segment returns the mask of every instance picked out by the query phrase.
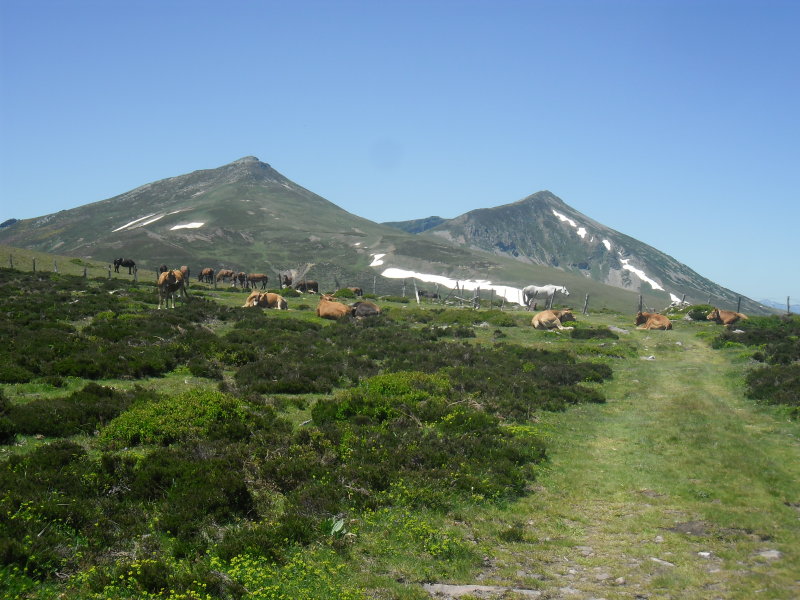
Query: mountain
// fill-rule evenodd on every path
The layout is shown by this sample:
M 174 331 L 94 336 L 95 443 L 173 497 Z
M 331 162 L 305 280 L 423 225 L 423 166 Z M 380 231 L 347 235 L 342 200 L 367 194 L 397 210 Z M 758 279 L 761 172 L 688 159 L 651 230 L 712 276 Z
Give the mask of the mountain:
M 767 299 L 763 299 L 759 301 L 762 305 L 778 310 L 785 312 L 787 309 L 787 303 L 785 302 L 782 303 L 774 300 Z M 789 310 L 794 314 L 800 314 L 800 304 L 789 304 Z
M 443 282 L 450 287 L 469 279 L 486 291 L 492 284 L 511 301 L 514 290 L 503 292 L 498 288 L 551 283 L 567 286 L 579 303 L 587 293 L 595 306 L 627 311 L 636 306 L 641 292 L 648 307 L 664 308 L 672 296 L 686 295 L 692 302 L 706 302 L 710 297 L 723 308 L 735 308 L 738 295 L 711 282 L 658 250 L 606 227 L 577 212 L 548 191 L 541 192 L 513 204 L 473 211 L 451 220 L 434 217 L 393 224 L 378 224 L 350 213 L 296 183 L 251 155 L 219 168 L 200 170 L 150 183 L 108 199 L 32 219 L 6 221 L 0 229 L 0 244 L 112 263 L 116 257 L 134 258 L 140 266 L 153 269 L 161 264 L 190 266 L 195 273 L 205 266 L 271 274 L 285 269 L 305 270 L 327 290 L 340 285 L 354 285 L 383 293 L 399 293 L 405 279 Z M 764 309 L 744 298 L 741 310 L 757 312 Z
M 603 225 L 572 208 L 549 191 L 541 191 L 516 202 L 492 208 L 477 209 L 427 228 L 419 235 L 432 239 L 441 239 L 465 248 L 478 249 L 525 263 L 552 267 L 613 286 L 637 292 L 662 292 L 674 300 L 683 298 L 692 303 L 708 303 L 736 307 L 739 295 L 714 283 L 668 255 L 646 244 Z M 745 311 L 763 312 L 764 308 L 748 298 L 742 298 L 741 309 Z M 406 231 L 405 223 L 423 224 L 427 219 L 390 224 Z

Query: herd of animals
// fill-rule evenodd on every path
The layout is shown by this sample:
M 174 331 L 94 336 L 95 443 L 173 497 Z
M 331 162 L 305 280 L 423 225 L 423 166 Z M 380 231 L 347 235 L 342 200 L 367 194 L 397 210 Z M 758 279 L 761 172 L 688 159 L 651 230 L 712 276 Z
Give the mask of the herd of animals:
M 269 279 L 266 274 L 237 272 L 229 269 L 221 269 L 216 272 L 211 268 L 203 268 L 198 275 L 198 281 L 209 283 L 222 282 L 253 289 L 242 308 L 260 307 L 288 311 L 288 303 L 279 293 L 261 292 L 256 289 L 265 290 Z M 159 268 L 158 282 L 159 308 L 175 307 L 175 297 L 181 295 L 188 300 L 187 288 L 191 270 L 186 266 L 170 270 L 165 264 Z M 331 294 L 322 294 L 315 312 L 318 317 L 335 320 L 348 316 L 359 318 L 380 314 L 380 308 L 370 301 L 358 301 L 349 305 L 336 300 Z M 576 319 L 571 309 L 556 310 L 546 309 L 534 315 L 530 324 L 537 330 L 568 330 L 573 328 L 562 324 Z M 556 292 L 569 296 L 566 287 L 553 285 L 541 286 L 530 285 L 522 289 L 525 306 L 534 307 L 537 296 L 545 298 L 549 307 Z M 636 328 L 647 330 L 672 330 L 672 323 L 667 316 L 656 313 L 639 311 L 635 318 Z M 714 308 L 705 318 L 729 328 L 737 322 L 748 318 L 745 314 Z M 285 273 L 280 275 L 282 288 L 292 288 L 300 292 L 319 294 L 319 285 L 317 281 L 304 279 L 298 282 L 293 282 L 291 275 Z M 119 272 L 119 267 L 127 267 L 130 274 L 136 267 L 134 260 L 119 258 L 114 260 L 115 271 Z M 363 294 L 363 289 L 356 287 L 347 288 L 360 298 Z M 428 296 L 423 291 L 419 296 Z

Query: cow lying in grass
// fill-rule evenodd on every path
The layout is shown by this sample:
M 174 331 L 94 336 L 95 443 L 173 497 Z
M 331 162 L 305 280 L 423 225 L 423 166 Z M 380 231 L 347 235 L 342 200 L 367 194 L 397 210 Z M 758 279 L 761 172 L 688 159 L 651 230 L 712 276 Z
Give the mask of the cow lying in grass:
M 334 300 L 330 294 L 321 295 L 316 311 L 318 317 L 335 320 L 351 315 L 352 308 L 340 302 Z
M 723 324 L 725 327 L 730 328 L 735 323 L 740 320 L 746 320 L 749 318 L 744 314 L 726 310 L 721 310 L 715 307 L 706 317 L 707 320 L 712 320 L 719 324 Z
M 288 303 L 281 295 L 269 292 L 263 293 L 253 290 L 242 307 L 259 307 L 282 310 L 288 310 Z
M 364 317 L 379 315 L 381 311 L 379 307 L 373 303 L 368 301 L 359 301 L 351 304 L 352 316 L 357 318 Z
M 574 328 L 570 327 L 564 327 L 561 323 L 568 321 L 575 321 L 574 315 L 569 308 L 562 310 L 547 310 L 537 313 L 532 319 L 531 324 L 534 328 L 542 330 L 551 330 L 556 329 L 561 330 Z
M 638 329 L 654 330 L 668 330 L 672 329 L 672 324 L 669 318 L 663 315 L 656 313 L 642 312 L 638 312 L 635 319 L 635 323 Z
M 162 304 L 165 308 L 169 308 L 169 301 L 172 300 L 172 308 L 175 308 L 175 296 L 182 292 L 185 299 L 188 300 L 188 295 L 183 274 L 178 270 L 169 270 L 160 274 L 157 285 L 159 298 L 158 310 L 162 308 Z

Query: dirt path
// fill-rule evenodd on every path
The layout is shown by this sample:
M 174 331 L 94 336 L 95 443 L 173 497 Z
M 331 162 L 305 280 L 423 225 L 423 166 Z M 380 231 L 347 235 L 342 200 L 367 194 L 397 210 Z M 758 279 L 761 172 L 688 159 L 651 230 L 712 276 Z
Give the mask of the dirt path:
M 550 469 L 539 478 L 534 494 L 496 516 L 500 522 L 523 525 L 522 539 L 492 549 L 479 580 L 466 586 L 427 586 L 431 596 L 442 598 L 632 598 L 637 599 L 800 598 L 800 444 L 797 423 L 783 423 L 741 398 L 741 367 L 731 363 L 733 353 L 714 351 L 690 329 L 671 332 L 630 332 L 639 346 L 639 356 L 615 367 L 615 380 L 603 385 L 609 401 L 605 405 L 583 406 L 550 417 L 543 425 L 550 433 Z

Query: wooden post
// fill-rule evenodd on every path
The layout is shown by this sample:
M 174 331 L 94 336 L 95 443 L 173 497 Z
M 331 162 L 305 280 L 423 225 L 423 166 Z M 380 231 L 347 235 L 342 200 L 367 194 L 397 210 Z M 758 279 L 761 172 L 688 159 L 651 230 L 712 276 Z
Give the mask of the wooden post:
M 137 282 L 138 284 L 138 267 L 134 266 L 133 271 L 134 278 L 134 282 Z
M 10 269 L 14 269 L 13 260 L 13 255 L 11 254 L 10 253 L 9 258 Z
M 436 283 L 435 292 L 437 298 L 435 299 L 440 300 L 442 299 L 438 297 L 439 295 L 439 283 Z
M 414 292 L 417 304 L 419 305 L 420 304 L 420 300 L 418 290 L 415 279 L 411 279 L 414 286 Z
M 405 298 L 406 296 L 406 281 L 407 280 L 403 279 L 402 288 L 402 297 Z
M 86 266 L 84 264 L 83 271 L 83 276 L 85 279 L 88 278 L 88 270 Z
M 643 310 L 643 297 L 640 293 L 639 297 L 638 306 L 638 312 L 642 312 Z
M 787 316 L 789 316 L 791 315 L 790 304 L 790 296 L 787 296 Z
M 585 301 L 583 309 L 582 314 L 586 315 L 587 314 L 589 298 L 589 294 L 587 293 L 585 297 Z
M 36 258 L 33 258 L 32 260 L 33 268 L 33 272 L 36 272 Z
M 54 257 L 53 264 L 53 271 L 54 273 L 58 273 L 58 269 L 56 260 Z
M 110 264 L 108 267 L 108 278 L 109 280 L 112 279 L 112 270 Z
M 710 295 L 709 293 L 707 304 L 710 305 L 711 305 L 712 297 L 711 293 Z
M 473 297 L 473 309 L 478 309 L 480 306 L 480 287 L 476 287 L 475 293 Z
M 493 287 L 491 290 L 490 301 L 490 310 L 493 309 L 493 304 L 495 291 Z
M 374 276 L 373 279 L 373 295 L 376 295 L 376 284 L 377 276 Z
M 681 299 L 681 305 L 683 305 L 685 301 L 686 294 L 684 292 Z
M 741 306 L 741 296 L 739 296 L 737 302 L 737 311 L 735 312 L 740 312 Z

